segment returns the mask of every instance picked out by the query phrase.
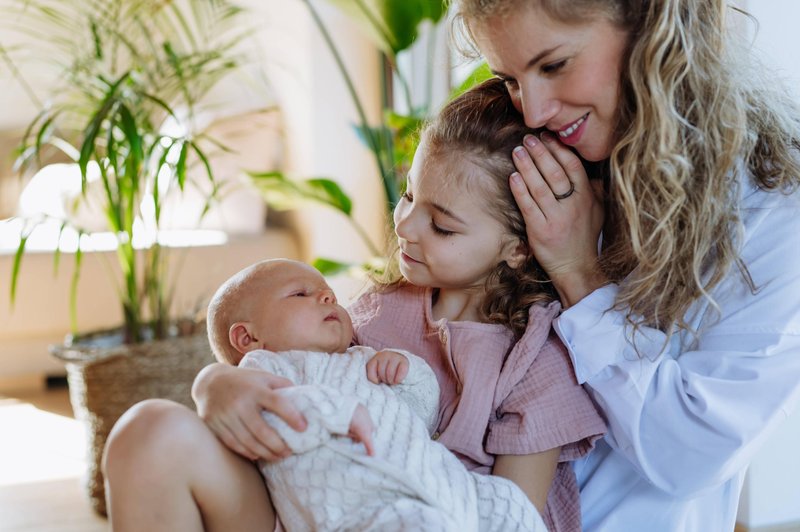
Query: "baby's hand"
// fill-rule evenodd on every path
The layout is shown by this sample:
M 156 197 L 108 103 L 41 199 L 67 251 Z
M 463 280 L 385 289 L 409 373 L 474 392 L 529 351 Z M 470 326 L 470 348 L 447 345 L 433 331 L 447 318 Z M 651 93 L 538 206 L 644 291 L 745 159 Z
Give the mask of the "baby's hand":
M 399 353 L 392 351 L 384 350 L 376 353 L 367 363 L 366 368 L 368 380 L 376 384 L 384 383 L 392 385 L 402 383 L 408 373 L 409 365 L 407 358 Z
M 374 426 L 370 416 L 366 408 L 360 403 L 354 412 L 353 416 L 350 423 L 348 435 L 352 440 L 364 444 L 368 456 L 374 456 L 374 451 L 372 437 Z

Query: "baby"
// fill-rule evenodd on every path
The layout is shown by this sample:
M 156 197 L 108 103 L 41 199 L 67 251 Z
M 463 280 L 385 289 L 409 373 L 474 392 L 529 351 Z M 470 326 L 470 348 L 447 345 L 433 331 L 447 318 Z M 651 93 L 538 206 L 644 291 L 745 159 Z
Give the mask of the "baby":
M 438 417 L 439 388 L 434 373 L 422 359 L 400 349 L 377 352 L 369 347 L 351 345 L 353 334 L 351 319 L 319 272 L 304 263 L 282 259 L 261 261 L 235 274 L 218 289 L 208 308 L 208 335 L 216 356 L 223 362 L 266 371 L 290 379 L 296 386 L 280 389 L 306 417 L 307 429 L 297 433 L 275 415 L 263 414 L 295 454 L 278 462 L 259 464 L 281 523 L 287 530 L 424 530 L 468 532 L 473 531 L 547 531 L 537 511 L 517 485 L 501 477 L 471 473 L 445 447 L 429 438 Z

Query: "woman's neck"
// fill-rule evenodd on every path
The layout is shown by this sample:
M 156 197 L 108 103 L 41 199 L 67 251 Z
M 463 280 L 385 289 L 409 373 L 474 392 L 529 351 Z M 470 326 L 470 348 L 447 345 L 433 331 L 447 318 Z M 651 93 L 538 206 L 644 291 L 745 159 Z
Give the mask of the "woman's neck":
M 465 321 L 482 322 L 486 320 L 482 317 L 481 306 L 486 295 L 484 289 L 457 289 L 439 288 L 434 291 L 432 303 L 432 316 L 433 320 L 446 319 L 449 321 Z

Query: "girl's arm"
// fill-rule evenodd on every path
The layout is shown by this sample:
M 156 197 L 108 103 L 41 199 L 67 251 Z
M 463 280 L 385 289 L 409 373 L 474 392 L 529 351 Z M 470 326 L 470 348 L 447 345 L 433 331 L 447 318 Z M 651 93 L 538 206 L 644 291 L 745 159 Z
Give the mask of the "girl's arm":
M 219 363 L 214 363 L 201 370 L 193 383 L 192 396 L 197 406 L 198 414 L 219 439 L 233 451 L 252 460 L 260 458 L 272 461 L 288 456 L 291 452 L 279 435 L 264 420 L 261 415 L 262 411 L 272 412 L 298 431 L 305 430 L 306 423 L 301 414 L 286 397 L 279 394 L 275 390 L 293 385 L 291 381 L 262 370 L 246 369 Z
M 523 490 L 540 513 L 544 513 L 549 490 L 553 482 L 559 457 L 562 449 L 559 447 L 543 452 L 525 455 L 497 455 L 492 474 L 511 480 Z

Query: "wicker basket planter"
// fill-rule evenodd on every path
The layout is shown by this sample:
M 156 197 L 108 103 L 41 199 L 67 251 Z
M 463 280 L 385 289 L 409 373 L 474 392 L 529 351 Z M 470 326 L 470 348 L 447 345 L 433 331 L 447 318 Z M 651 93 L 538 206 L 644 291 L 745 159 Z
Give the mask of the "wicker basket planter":
M 205 333 L 205 329 L 191 335 L 137 344 L 97 347 L 99 334 L 86 344 L 51 346 L 51 353 L 65 363 L 69 387 L 70 399 L 76 418 L 84 424 L 87 436 L 87 469 L 84 486 L 93 509 L 101 515 L 107 515 L 101 462 L 104 446 L 110 430 L 122 414 L 135 403 L 150 398 L 168 398 L 194 408 L 190 393 L 193 380 L 202 367 L 214 361 Z M 107 331 L 104 336 L 111 336 Z

